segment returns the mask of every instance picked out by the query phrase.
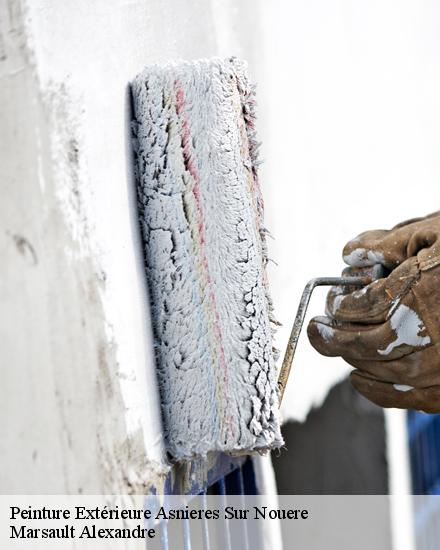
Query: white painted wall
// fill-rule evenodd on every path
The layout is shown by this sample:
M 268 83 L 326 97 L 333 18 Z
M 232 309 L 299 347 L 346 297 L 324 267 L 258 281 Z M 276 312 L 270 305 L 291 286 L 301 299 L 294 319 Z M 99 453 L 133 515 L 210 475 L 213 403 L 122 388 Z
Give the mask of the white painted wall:
M 268 226 L 276 238 L 271 244 L 271 256 L 280 264 L 270 272 L 278 319 L 285 325 L 278 333 L 278 348 L 284 349 L 301 291 L 309 277 L 340 272 L 342 243 L 365 228 L 391 225 L 400 220 L 438 208 L 435 187 L 439 178 L 440 68 L 439 44 L 440 8 L 436 1 L 374 0 L 369 2 L 313 0 L 169 0 L 76 0 L 2 0 L 0 63 L 2 122 L 7 138 L 2 144 L 0 170 L 4 190 L 0 213 L 0 251 L 8 266 L 2 275 L 1 295 L 3 312 L 0 322 L 2 379 L 0 413 L 15 422 L 2 427 L 0 485 L 3 491 L 64 491 L 112 489 L 126 486 L 127 481 L 120 472 L 120 446 L 126 437 L 133 441 L 131 483 L 143 483 L 164 471 L 157 400 L 151 398 L 154 381 L 148 311 L 136 229 L 128 134 L 127 83 L 145 64 L 177 57 L 190 58 L 234 54 L 249 60 L 251 73 L 258 82 L 260 130 L 265 160 L 262 172 Z M 302 337 L 283 410 L 286 417 L 304 418 L 311 405 L 321 402 L 331 385 L 348 371 L 341 361 L 319 357 Z M 313 300 L 311 313 L 322 312 L 323 292 Z M 119 382 L 103 385 L 102 368 Z M 12 475 L 18 467 L 24 474 L 19 478 Z
M 2 306 L 0 360 L 2 368 L 0 414 L 11 421 L 2 424 L 0 442 L 0 492 L 109 492 L 144 491 L 150 483 L 159 484 L 166 470 L 154 373 L 150 327 L 132 178 L 127 84 L 146 64 L 176 58 L 196 58 L 235 53 L 256 65 L 260 52 L 258 24 L 260 17 L 253 1 L 187 0 L 93 0 L 64 1 L 56 0 L 0 0 L 1 26 L 0 96 L 2 133 L 6 137 L 0 153 L 1 182 L 4 187 L 0 213 L 1 232 L 0 252 L 9 267 L 3 271 L 0 289 Z
M 262 167 L 266 201 L 267 223 L 275 237 L 271 247 L 272 255 L 278 266 L 273 266 L 270 272 L 276 311 L 283 326 L 278 333 L 278 347 L 284 351 L 302 290 L 307 280 L 320 275 L 337 275 L 342 268 L 341 251 L 345 242 L 362 231 L 372 228 L 387 228 L 402 220 L 439 209 L 440 150 L 440 5 L 433 0 L 373 0 L 366 2 L 351 0 L 272 0 L 263 6 L 263 72 L 259 74 L 260 130 L 264 140 L 263 152 L 266 162 Z M 304 419 L 311 407 L 321 404 L 330 386 L 346 375 L 349 369 L 341 360 L 321 357 L 311 348 L 304 333 L 295 358 L 292 376 L 284 398 L 283 418 Z M 410 490 L 404 411 L 392 410 L 386 412 L 391 491 L 394 496 L 391 503 L 394 546 L 400 550 L 411 550 L 414 546 L 410 499 L 404 497 Z M 308 318 L 323 313 L 325 290 L 320 290 L 312 300 Z
M 271 267 L 271 278 L 277 316 L 284 326 L 278 331 L 278 347 L 284 350 L 302 290 L 308 279 L 322 275 L 337 275 L 342 267 L 341 250 L 346 241 L 366 229 L 387 228 L 404 219 L 439 209 L 440 149 L 440 4 L 432 0 L 373 0 L 366 2 L 351 0 L 273 0 L 263 4 L 263 56 L 258 65 L 260 128 L 263 139 L 263 176 L 268 225 L 275 237 L 271 245 L 272 258 L 280 265 Z M 346 374 L 348 369 L 341 360 L 321 357 L 311 348 L 304 333 L 294 362 L 293 375 L 284 398 L 283 411 L 285 417 L 304 418 L 312 404 L 320 404 L 332 384 Z M 310 314 L 322 314 L 326 290 L 320 290 L 312 300 Z

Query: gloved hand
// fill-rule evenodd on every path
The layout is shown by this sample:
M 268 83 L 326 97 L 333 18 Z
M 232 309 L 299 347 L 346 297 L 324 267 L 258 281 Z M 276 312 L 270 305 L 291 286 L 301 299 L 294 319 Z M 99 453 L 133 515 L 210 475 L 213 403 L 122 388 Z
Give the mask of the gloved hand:
M 317 351 L 326 356 L 340 356 L 356 369 L 351 374 L 350 379 L 354 387 L 363 395 L 380 406 L 417 409 L 432 413 L 440 412 L 440 211 L 427 217 L 411 220 L 398 225 L 390 230 L 371 231 L 363 233 L 346 245 L 343 252 L 344 261 L 349 265 L 344 274 L 349 275 L 376 264 L 381 264 L 389 273 L 388 277 L 380 278 L 360 290 L 333 288 L 327 296 L 326 317 L 317 317 L 311 320 L 308 329 L 309 340 Z

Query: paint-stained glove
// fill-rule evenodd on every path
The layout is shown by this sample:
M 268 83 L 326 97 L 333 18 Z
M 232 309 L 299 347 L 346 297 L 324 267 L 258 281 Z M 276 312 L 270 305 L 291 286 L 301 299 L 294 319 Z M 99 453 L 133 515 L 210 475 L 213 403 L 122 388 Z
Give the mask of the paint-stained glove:
M 317 351 L 327 356 L 340 356 L 356 369 L 351 374 L 351 381 L 354 387 L 366 397 L 380 406 L 417 409 L 432 413 L 440 411 L 440 213 L 402 223 L 390 230 L 371 231 L 364 233 L 346 245 L 343 252 L 344 260 L 350 267 L 345 270 L 344 275 L 353 274 L 368 266 L 380 264 L 389 272 L 389 276 L 378 279 L 360 290 L 332 288 L 327 297 L 327 317 L 317 317 L 311 320 L 308 331 L 310 341 Z

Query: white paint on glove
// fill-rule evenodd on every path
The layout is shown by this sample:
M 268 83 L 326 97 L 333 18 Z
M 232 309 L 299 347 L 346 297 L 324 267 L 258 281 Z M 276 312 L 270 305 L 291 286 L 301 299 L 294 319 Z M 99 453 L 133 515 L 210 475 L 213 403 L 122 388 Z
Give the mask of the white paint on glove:
M 366 267 L 384 263 L 384 255 L 380 252 L 366 249 L 362 248 L 355 248 L 350 254 L 342 256 L 345 263 L 353 267 Z
M 390 354 L 392 350 L 401 345 L 405 345 L 417 347 L 423 347 L 431 343 L 431 340 L 429 336 L 421 336 L 419 333 L 426 329 L 422 321 L 415 311 L 411 310 L 407 305 L 400 304 L 390 319 L 391 326 L 396 333 L 396 339 L 389 344 L 384 350 L 378 350 L 378 353 L 382 355 L 386 355 Z
M 405 392 L 413 390 L 414 388 L 413 386 L 402 384 L 393 384 L 393 387 L 398 391 Z

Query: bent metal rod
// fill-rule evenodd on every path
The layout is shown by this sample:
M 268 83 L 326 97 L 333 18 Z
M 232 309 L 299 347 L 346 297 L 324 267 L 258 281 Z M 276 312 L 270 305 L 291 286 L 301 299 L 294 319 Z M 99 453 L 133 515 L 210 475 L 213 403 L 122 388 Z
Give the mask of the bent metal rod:
M 318 286 L 357 286 L 362 287 L 372 282 L 372 277 L 365 277 L 353 276 L 351 277 L 321 277 L 310 280 L 305 287 L 300 301 L 289 339 L 286 349 L 278 380 L 279 400 L 279 404 L 281 404 L 290 373 L 295 352 L 307 310 L 313 290 Z

